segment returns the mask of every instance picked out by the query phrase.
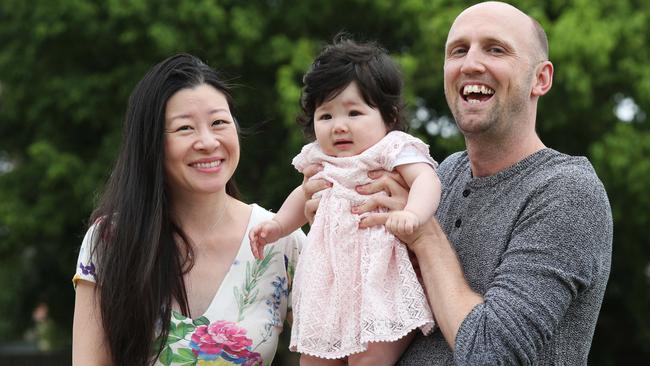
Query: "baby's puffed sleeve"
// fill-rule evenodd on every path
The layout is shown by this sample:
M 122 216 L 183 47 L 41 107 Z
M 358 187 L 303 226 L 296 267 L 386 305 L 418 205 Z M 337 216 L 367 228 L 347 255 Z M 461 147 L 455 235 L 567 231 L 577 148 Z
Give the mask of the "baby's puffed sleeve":
M 383 168 L 388 171 L 392 171 L 397 166 L 415 163 L 426 163 L 436 170 L 438 163 L 430 157 L 429 146 L 419 139 L 402 132 L 392 131 L 387 137 L 389 138 L 385 144 L 383 154 L 384 158 L 383 163 Z
M 314 163 L 313 158 L 313 154 L 317 148 L 317 144 L 314 142 L 303 146 L 300 153 L 294 157 L 292 161 L 292 165 L 296 168 L 296 170 L 302 173 L 305 168 L 310 164 Z
M 95 224 L 88 229 L 82 242 L 77 262 L 76 271 L 72 280 L 74 286 L 76 287 L 79 280 L 84 280 L 95 283 L 96 281 L 96 262 L 93 248 L 96 246 L 98 233 L 97 224 Z

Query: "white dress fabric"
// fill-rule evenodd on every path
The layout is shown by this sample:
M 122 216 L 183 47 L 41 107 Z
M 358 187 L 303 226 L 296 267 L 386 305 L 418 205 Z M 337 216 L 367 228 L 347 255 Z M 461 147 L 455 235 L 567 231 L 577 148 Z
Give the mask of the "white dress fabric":
M 316 142 L 306 145 L 293 161 L 294 166 L 301 172 L 308 164 L 319 163 L 325 168 L 311 179 L 326 179 L 334 184 L 331 188 L 320 192 L 321 201 L 297 267 L 293 297 L 294 323 L 292 327 L 290 350 L 323 358 L 340 358 L 366 350 L 369 342 L 395 341 L 418 327 L 426 334 L 432 330 L 434 323 L 423 289 L 417 279 L 404 244 L 382 226 L 363 229 L 357 228 L 361 216 L 351 214 L 351 208 L 364 202 L 369 197 L 356 193 L 355 186 L 370 182 L 368 171 L 380 169 L 391 170 L 398 165 L 423 161 L 436 169 L 437 164 L 429 155 L 428 146 L 418 139 L 402 132 L 393 131 L 361 154 L 349 157 L 334 157 L 326 155 Z
M 257 224 L 273 218 L 273 214 L 256 205 L 252 205 L 252 210 L 250 220 L 238 252 L 230 268 L 207 310 L 202 316 L 192 319 L 172 310 L 172 319 L 167 319 L 170 323 L 170 333 L 165 346 L 155 365 L 270 365 L 276 352 L 278 341 L 290 303 L 292 280 L 296 262 L 305 239 L 304 233 L 300 229 L 266 248 L 264 260 L 256 260 L 252 254 L 248 237 L 248 231 Z M 83 280 L 95 282 L 95 266 L 91 253 L 93 242 L 93 226 L 86 235 L 82 244 L 73 281 Z

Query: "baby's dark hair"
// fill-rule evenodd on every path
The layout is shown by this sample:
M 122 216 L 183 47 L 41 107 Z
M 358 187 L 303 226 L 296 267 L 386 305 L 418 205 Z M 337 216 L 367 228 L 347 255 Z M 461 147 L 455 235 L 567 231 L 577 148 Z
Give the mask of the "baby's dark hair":
M 341 35 L 337 35 L 333 43 L 324 47 L 303 78 L 304 86 L 302 90 L 301 103 L 302 112 L 297 119 L 306 137 L 311 141 L 315 140 L 314 123 L 314 115 L 316 108 L 325 102 L 334 98 L 353 81 L 357 84 L 362 97 L 367 104 L 380 112 L 388 131 L 406 131 L 408 126 L 405 121 L 402 94 L 403 82 L 401 73 L 398 67 L 385 50 L 375 42 L 358 43 Z

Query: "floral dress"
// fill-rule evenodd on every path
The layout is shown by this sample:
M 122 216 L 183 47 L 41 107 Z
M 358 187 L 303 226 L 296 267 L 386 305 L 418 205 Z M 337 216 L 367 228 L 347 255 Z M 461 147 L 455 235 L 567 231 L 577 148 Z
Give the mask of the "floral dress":
M 273 244 L 265 247 L 265 258 L 257 261 L 252 255 L 248 238 L 248 231 L 258 223 L 272 218 L 273 214 L 256 205 L 252 205 L 252 211 L 248 226 L 239 250 L 231 266 L 215 296 L 204 314 L 194 320 L 174 311 L 169 322 L 169 336 L 161 354 L 155 365 L 270 365 L 276 352 L 278 337 L 283 328 L 283 323 L 290 306 L 291 283 L 296 262 L 305 239 L 303 232 L 299 230 Z M 79 279 L 95 282 L 95 264 L 90 256 L 92 232 L 91 227 L 83 240 L 73 281 L 75 285 Z
M 317 143 L 307 144 L 293 161 L 294 166 L 301 172 L 308 164 L 321 163 L 324 169 L 311 179 L 325 179 L 333 184 L 331 188 L 319 192 L 321 200 L 296 272 L 293 300 L 293 322 L 290 346 L 291 350 L 323 358 L 340 358 L 366 350 L 369 342 L 391 342 L 403 337 L 418 327 L 426 334 L 432 330 L 434 323 L 424 292 L 411 265 L 406 247 L 382 225 L 360 230 L 357 226 L 362 216 L 351 214 L 351 207 L 362 204 L 369 198 L 356 192 L 355 186 L 370 182 L 367 172 L 376 169 L 392 170 L 397 166 L 413 163 L 425 163 L 434 168 L 438 165 L 429 155 L 428 146 L 418 139 L 403 132 L 393 131 L 359 155 L 347 157 L 334 157 L 326 155 Z

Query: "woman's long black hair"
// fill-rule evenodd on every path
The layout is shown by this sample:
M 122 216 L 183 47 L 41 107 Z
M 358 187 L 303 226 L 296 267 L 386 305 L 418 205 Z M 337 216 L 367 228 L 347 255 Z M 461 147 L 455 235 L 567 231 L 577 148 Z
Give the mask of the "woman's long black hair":
M 224 94 L 232 111 L 233 107 L 229 87 L 214 70 L 192 55 L 180 54 L 168 58 L 151 68 L 135 88 L 130 96 L 124 123 L 121 150 L 99 203 L 89 222 L 96 224 L 97 245 L 94 249 L 98 265 L 96 289 L 100 297 L 101 317 L 109 351 L 114 365 L 148 365 L 160 353 L 168 335 L 172 301 L 176 301 L 185 315 L 190 317 L 186 289 L 183 276 L 193 265 L 189 241 L 171 214 L 164 167 L 164 132 L 166 102 L 179 90 L 209 84 Z M 226 185 L 227 194 L 237 197 L 237 190 L 232 178 Z M 159 334 L 161 338 L 160 347 L 153 347 L 154 340 Z

